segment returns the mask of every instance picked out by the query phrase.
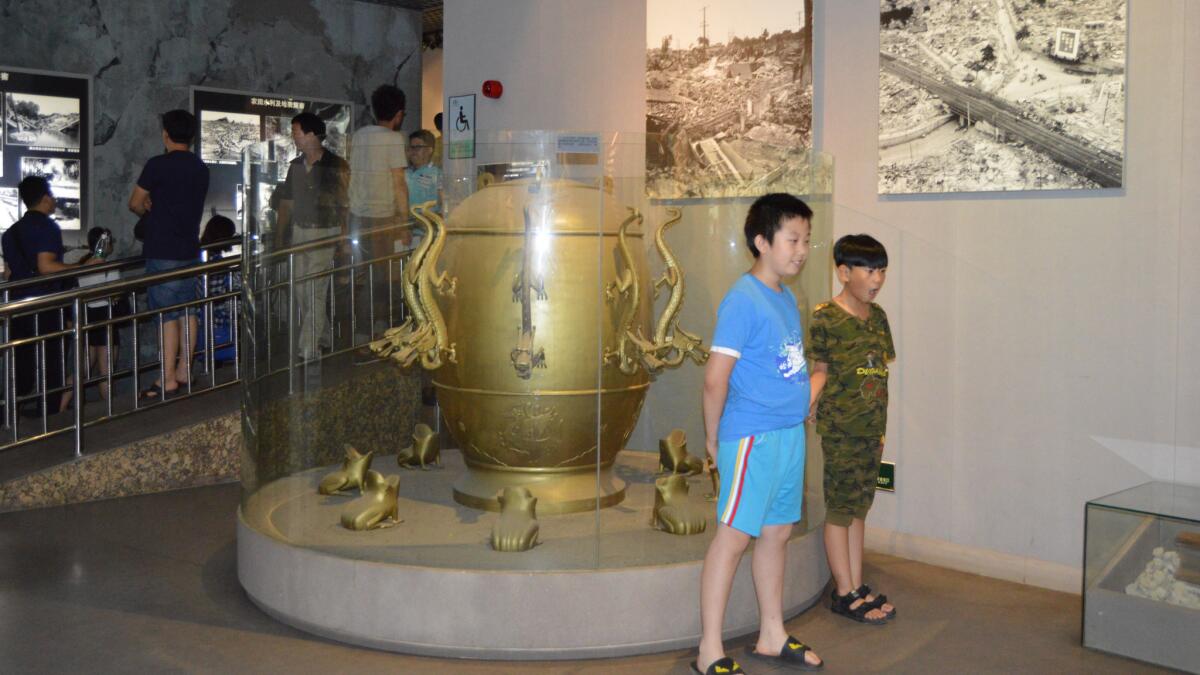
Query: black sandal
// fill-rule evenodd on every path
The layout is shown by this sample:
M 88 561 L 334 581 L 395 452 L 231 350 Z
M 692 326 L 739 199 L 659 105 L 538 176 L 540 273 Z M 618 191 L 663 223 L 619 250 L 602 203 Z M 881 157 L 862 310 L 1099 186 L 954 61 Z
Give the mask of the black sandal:
M 883 605 L 888 603 L 887 595 L 881 594 L 876 594 L 874 599 L 867 602 L 873 608 L 878 609 L 886 615 L 886 619 L 890 620 L 896 616 L 896 609 L 893 605 L 892 611 L 889 612 L 882 609 Z M 854 591 L 864 598 L 872 595 L 872 589 L 868 586 L 864 584 Z
M 171 390 L 164 390 L 160 384 L 154 384 L 140 392 L 139 397 L 140 402 L 145 403 L 154 403 L 172 398 L 178 394 L 179 388 Z
M 815 664 L 809 663 L 806 659 L 806 653 L 812 651 L 810 647 L 789 635 L 779 655 L 773 656 L 756 652 L 753 646 L 747 648 L 746 652 L 749 657 L 762 661 L 771 663 L 776 666 L 794 670 L 811 671 L 821 671 L 824 666 L 823 660 Z
M 701 672 L 696 661 L 690 662 L 691 670 L 698 675 L 717 675 L 718 673 L 722 675 L 745 675 L 745 671 L 731 658 L 727 656 L 711 663 L 706 670 Z
M 889 620 L 885 618 L 870 619 L 866 615 L 876 608 L 864 599 L 857 590 L 840 597 L 834 589 L 833 594 L 833 600 L 831 604 L 831 610 L 835 613 L 859 622 L 872 625 L 883 625 Z M 857 607 L 852 607 L 854 603 L 861 600 Z

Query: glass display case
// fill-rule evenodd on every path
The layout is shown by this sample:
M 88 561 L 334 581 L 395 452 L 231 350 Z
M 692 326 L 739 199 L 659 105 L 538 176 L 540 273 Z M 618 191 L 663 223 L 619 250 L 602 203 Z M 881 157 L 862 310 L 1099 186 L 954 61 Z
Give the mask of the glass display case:
M 441 202 L 414 206 L 412 221 L 297 240 L 294 217 L 281 201 L 278 149 L 263 143 L 246 151 L 246 306 L 245 457 L 239 532 L 239 575 L 250 596 L 275 617 L 331 637 L 401 651 L 508 658 L 631 653 L 692 643 L 700 631 L 693 584 L 715 526 L 714 480 L 705 468 L 700 396 L 707 351 L 721 297 L 753 261 L 741 233 L 747 207 L 761 194 L 787 190 L 814 207 L 812 251 L 803 272 L 790 282 L 804 316 L 830 292 L 832 161 L 814 153 L 759 177 L 747 176 L 743 196 L 661 202 L 646 198 L 644 134 L 480 131 L 470 158 L 446 159 Z M 812 604 L 829 576 L 821 552 L 821 456 L 814 446 L 808 456 L 804 519 L 790 543 L 800 580 L 788 584 L 785 608 L 791 615 Z M 730 606 L 730 628 L 741 633 L 755 626 L 755 603 L 747 569 Z M 496 621 L 474 594 L 484 587 L 489 608 L 519 608 L 545 629 L 531 632 L 527 622 Z M 621 607 L 654 607 L 634 620 Z
M 1195 673 L 1200 667 L 1200 572 L 1200 487 L 1159 482 L 1150 482 L 1086 503 L 1083 640 L 1088 647 Z

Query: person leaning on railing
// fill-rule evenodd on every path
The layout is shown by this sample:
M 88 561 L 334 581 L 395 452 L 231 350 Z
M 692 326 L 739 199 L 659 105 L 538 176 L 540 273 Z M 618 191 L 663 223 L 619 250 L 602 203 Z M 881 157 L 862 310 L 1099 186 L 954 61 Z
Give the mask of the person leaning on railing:
M 6 281 L 17 281 L 60 272 L 104 261 L 97 259 L 80 264 L 63 263 L 64 249 L 61 228 L 52 217 L 57 205 L 48 181 L 42 176 L 28 176 L 18 185 L 18 193 L 28 211 L 0 237 L 6 269 L 4 275 Z M 62 340 L 45 340 L 40 360 L 37 342 L 15 348 L 13 361 L 17 396 L 25 396 L 36 390 L 39 362 L 42 367 L 46 389 L 64 386 L 65 379 L 62 370 Z M 13 317 L 10 329 L 10 341 L 53 333 L 63 330 L 64 311 L 58 307 L 33 314 Z M 66 291 L 75 280 L 53 280 L 12 290 L 11 300 L 19 300 Z M 21 414 L 36 417 L 42 415 L 40 398 L 21 406 Z M 59 403 L 59 410 L 65 405 L 65 399 Z
M 107 400 L 109 396 L 109 377 L 115 355 L 110 353 L 110 347 L 115 352 L 120 346 L 120 326 L 114 324 L 87 330 L 85 335 L 86 355 L 84 378 L 89 379 L 93 374 L 103 376 L 98 386 L 102 399 Z M 131 314 L 129 303 L 124 294 L 87 301 L 84 310 L 86 319 L 84 326 L 90 325 Z M 94 260 L 98 263 L 109 260 L 116 245 L 116 240 L 111 230 L 100 227 L 92 227 L 87 233 L 87 252 L 78 260 L 81 264 Z M 89 274 L 82 274 L 77 277 L 79 288 L 101 285 L 119 280 L 120 272 L 116 269 L 103 269 Z M 63 393 L 61 409 L 66 409 L 71 399 L 72 389 Z M 71 382 L 72 378 L 69 374 L 66 381 Z

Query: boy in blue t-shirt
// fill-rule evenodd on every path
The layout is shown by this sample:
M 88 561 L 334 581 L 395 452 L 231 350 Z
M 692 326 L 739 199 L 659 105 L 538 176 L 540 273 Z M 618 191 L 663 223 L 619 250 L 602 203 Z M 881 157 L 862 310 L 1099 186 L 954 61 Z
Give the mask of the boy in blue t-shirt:
M 759 538 L 754 552 L 753 577 L 759 600 L 760 628 L 757 643 L 747 655 L 795 669 L 818 670 L 824 663 L 807 646 L 785 633 L 782 614 L 782 595 L 787 543 L 793 523 L 800 520 L 805 456 L 805 419 L 808 413 L 810 387 L 796 297 L 781 282 L 799 272 L 808 254 L 812 211 L 802 200 L 788 194 L 763 195 L 749 208 L 744 227 L 746 243 L 755 259 L 751 270 L 736 281 L 722 301 L 705 376 L 703 402 L 707 455 L 717 463 L 721 479 L 717 531 L 704 560 L 701 591 L 702 637 L 693 671 L 706 674 L 743 672 L 734 660 L 725 655 L 721 637 L 723 620 L 736 568 L 751 538 Z

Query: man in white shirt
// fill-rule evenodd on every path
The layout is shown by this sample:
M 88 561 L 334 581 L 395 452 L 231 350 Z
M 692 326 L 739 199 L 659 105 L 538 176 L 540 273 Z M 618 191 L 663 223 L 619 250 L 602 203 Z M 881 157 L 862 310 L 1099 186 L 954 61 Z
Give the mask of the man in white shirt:
M 382 85 L 372 93 L 372 108 L 377 122 L 356 130 L 350 140 L 349 158 L 351 169 L 351 177 L 349 191 L 352 235 L 367 228 L 401 224 L 408 219 L 408 194 L 405 172 L 407 165 L 404 134 L 399 131 L 404 118 L 406 101 L 404 93 L 394 85 Z M 371 250 L 370 244 L 360 240 L 360 252 L 375 257 L 389 255 L 393 250 Z M 406 229 L 401 236 L 392 232 L 386 236 L 387 243 L 399 237 L 407 245 L 412 236 Z M 384 241 L 384 237 L 376 237 L 372 242 Z
M 376 123 L 359 129 L 350 137 L 349 156 L 351 171 L 349 194 L 353 261 L 358 262 L 385 257 L 412 245 L 412 232 L 407 228 L 391 229 L 375 234 L 360 234 L 366 230 L 403 224 L 408 220 L 409 200 L 405 171 L 407 165 L 405 137 L 400 128 L 405 115 L 406 100 L 404 92 L 393 85 L 383 84 L 374 91 L 371 98 Z M 366 303 L 369 290 L 361 285 L 366 284 L 367 268 L 361 267 L 356 270 L 356 285 L 360 285 L 356 333 L 370 326 L 377 332 L 388 327 L 387 289 L 377 283 L 374 293 L 374 325 L 370 324 L 362 313 L 371 311 Z M 372 265 L 376 280 L 387 278 L 387 262 Z

